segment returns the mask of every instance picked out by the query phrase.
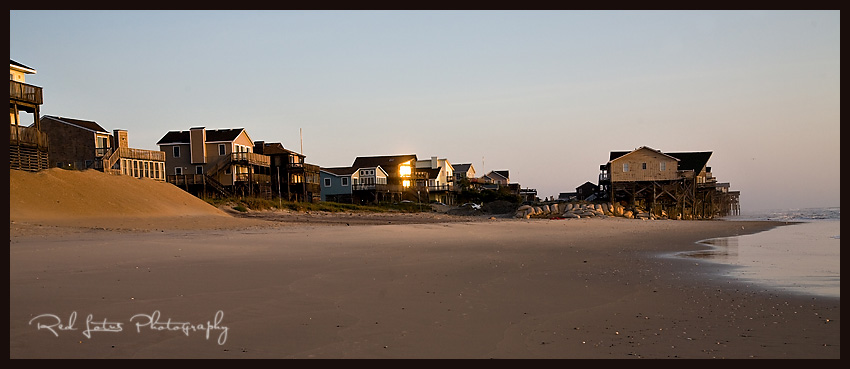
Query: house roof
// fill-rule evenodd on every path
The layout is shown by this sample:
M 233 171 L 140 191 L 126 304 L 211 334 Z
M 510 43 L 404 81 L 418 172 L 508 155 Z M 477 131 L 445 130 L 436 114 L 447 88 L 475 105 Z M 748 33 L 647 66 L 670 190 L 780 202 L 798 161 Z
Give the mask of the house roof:
M 89 121 L 64 117 L 60 117 L 48 115 L 43 115 L 41 119 L 49 119 L 57 121 L 66 124 L 77 126 L 84 129 L 97 132 L 106 133 L 108 134 L 109 132 L 97 123 L 93 121 Z
M 234 141 L 244 130 L 244 128 L 235 128 L 231 129 L 206 129 L 206 142 L 223 142 Z M 187 144 L 190 142 L 189 135 L 190 131 L 170 131 L 157 142 L 157 145 L 168 144 L 176 144 L 183 143 Z
M 439 174 L 442 169 L 443 168 L 417 168 L 414 172 L 421 173 L 427 173 L 427 179 L 435 179 L 439 177 Z
M 398 165 L 405 162 L 412 160 L 415 162 L 417 159 L 415 154 L 409 154 L 407 155 L 374 156 L 357 157 L 352 165 L 355 168 L 374 167 L 381 166 L 386 171 L 389 176 L 394 177 L 398 176 Z
M 672 152 L 662 153 L 661 151 L 649 148 L 649 147 L 644 146 L 632 151 L 611 151 L 609 162 L 632 152 L 645 148 L 655 151 L 659 153 L 673 158 L 678 161 L 677 170 L 693 170 L 696 172 L 700 172 L 706 166 L 709 159 L 713 152 Z
M 472 166 L 471 162 L 466 164 L 453 164 L 452 166 L 455 172 L 467 172 Z
M 10 67 L 21 71 L 28 74 L 35 74 L 36 70 L 35 69 L 22 64 L 10 59 Z
M 303 157 L 307 157 L 305 155 L 286 149 L 283 147 L 282 143 L 277 142 L 275 143 L 263 143 L 263 150 L 262 154 L 267 155 L 292 154 Z
M 500 170 L 502 171 L 492 171 L 484 175 L 490 178 L 497 179 L 498 178 L 492 178 L 495 176 L 493 175 L 499 176 L 505 179 L 505 180 L 509 180 L 509 171 L 505 170 Z
M 678 164 L 678 170 L 693 170 L 697 173 L 701 172 L 703 168 L 705 168 L 709 159 L 713 152 L 679 152 L 677 153 L 666 153 L 669 155 L 675 157 L 680 160 Z
M 337 167 L 327 168 L 323 167 L 319 170 L 333 175 L 341 176 L 345 176 L 350 175 L 354 173 L 355 169 L 350 167 Z

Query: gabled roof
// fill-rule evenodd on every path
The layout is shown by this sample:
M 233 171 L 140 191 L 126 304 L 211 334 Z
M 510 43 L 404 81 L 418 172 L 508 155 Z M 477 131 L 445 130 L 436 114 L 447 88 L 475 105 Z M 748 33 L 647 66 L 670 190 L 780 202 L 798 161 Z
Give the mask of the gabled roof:
M 670 157 L 678 161 L 677 168 L 679 170 L 692 170 L 698 173 L 706 166 L 712 152 L 673 152 L 663 153 L 659 150 L 652 149 L 643 145 L 642 147 L 632 151 L 612 151 L 610 154 L 609 164 L 612 161 L 625 155 L 645 148 L 666 156 Z
M 674 159 L 678 160 L 678 158 L 672 156 L 667 153 L 663 153 L 659 150 L 654 149 L 646 146 L 642 146 L 632 151 L 613 151 L 610 153 L 609 162 L 614 161 L 614 160 L 631 153 L 646 149 L 662 155 L 670 157 Z
M 455 172 L 467 172 L 472 166 L 471 162 L 467 164 L 453 164 L 452 166 Z
M 36 74 L 36 70 L 33 68 L 29 67 L 10 59 L 10 67 L 14 69 L 16 69 L 28 74 Z
M 97 123 L 93 121 L 89 121 L 69 118 L 46 115 L 42 115 L 42 119 L 49 119 L 66 124 L 76 126 L 80 128 L 85 129 L 91 131 L 109 134 L 109 132 Z
M 206 129 L 206 142 L 227 142 L 234 141 L 244 130 L 244 128 L 234 128 L 232 129 L 214 129 L 216 130 Z M 157 145 L 168 144 L 189 144 L 190 142 L 189 135 L 190 131 L 170 131 L 157 142 Z
M 509 179 L 509 171 L 503 170 L 499 171 L 492 171 L 484 175 L 487 177 L 493 179 L 499 179 L 493 177 L 501 177 L 506 181 L 510 180 Z
M 283 147 L 282 143 L 277 142 L 275 143 L 264 143 L 262 155 L 269 155 L 292 154 L 303 157 L 307 157 L 305 155 L 286 149 Z
M 398 165 L 405 162 L 412 160 L 415 162 L 417 159 L 415 154 L 410 154 L 406 155 L 375 156 L 357 157 L 352 165 L 353 168 L 373 167 L 382 166 L 389 176 L 394 177 L 398 175 Z
M 340 175 L 344 176 L 353 174 L 356 170 L 355 168 L 349 167 L 338 167 L 324 168 L 324 167 L 319 170 L 335 175 L 340 176 Z

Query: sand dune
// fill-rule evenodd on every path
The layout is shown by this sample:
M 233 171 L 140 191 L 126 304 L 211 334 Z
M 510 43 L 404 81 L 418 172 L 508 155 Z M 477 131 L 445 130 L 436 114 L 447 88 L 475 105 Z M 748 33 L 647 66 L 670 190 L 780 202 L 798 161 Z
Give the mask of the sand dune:
M 127 230 L 195 229 L 215 229 L 267 225 L 272 223 L 258 220 L 236 218 L 171 184 L 147 179 L 140 179 L 124 176 L 106 174 L 95 170 L 73 171 L 58 169 L 51 169 L 35 173 L 15 170 L 10 170 L 10 232 L 17 235 L 49 232 L 52 227 L 65 227 L 64 231 L 95 228 L 100 229 Z
M 224 212 L 196 197 L 170 184 L 147 179 L 138 179 L 126 176 L 110 175 L 95 170 L 79 171 L 69 171 L 56 168 L 35 173 L 15 170 L 10 170 L 10 219 L 22 221 L 72 217 L 100 218 L 113 216 L 148 217 L 179 216 L 188 215 L 208 215 L 227 216 Z

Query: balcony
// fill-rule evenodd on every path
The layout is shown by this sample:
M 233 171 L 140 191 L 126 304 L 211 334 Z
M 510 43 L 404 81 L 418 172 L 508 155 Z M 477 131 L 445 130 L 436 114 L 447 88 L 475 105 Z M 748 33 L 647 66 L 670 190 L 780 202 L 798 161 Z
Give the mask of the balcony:
M 401 185 L 379 184 L 352 184 L 352 190 L 357 191 L 365 191 L 388 192 L 392 192 L 399 193 L 403 190 Z
M 254 152 L 234 152 L 230 154 L 230 162 L 237 162 L 250 165 L 254 165 L 264 167 L 270 167 L 270 157 L 265 155 L 253 153 Z
M 239 173 L 235 175 L 235 182 L 247 182 L 259 184 L 271 184 L 271 176 L 266 174 L 248 173 Z
M 39 105 L 43 104 L 42 88 L 35 86 L 11 80 L 10 81 L 10 99 L 32 104 Z
M 33 146 L 44 148 L 48 148 L 48 143 L 47 134 L 35 128 L 15 125 L 10 125 L 10 144 L 18 145 Z

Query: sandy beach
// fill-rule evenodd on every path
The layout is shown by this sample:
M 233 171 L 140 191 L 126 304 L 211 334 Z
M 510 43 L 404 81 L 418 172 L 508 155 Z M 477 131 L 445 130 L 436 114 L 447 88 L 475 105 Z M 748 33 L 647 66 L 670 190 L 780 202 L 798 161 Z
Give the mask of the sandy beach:
M 608 219 L 518 219 L 484 216 L 468 217 L 431 213 L 414 214 L 255 212 L 241 215 L 213 207 L 169 184 L 89 172 L 51 170 L 37 173 L 10 172 L 10 358 L 595 358 L 840 358 L 840 300 L 779 293 L 718 276 L 722 265 L 664 256 L 706 247 L 695 242 L 710 238 L 749 234 L 785 225 L 768 221 L 697 221 Z M 96 196 L 101 207 L 91 211 L 91 196 Z

